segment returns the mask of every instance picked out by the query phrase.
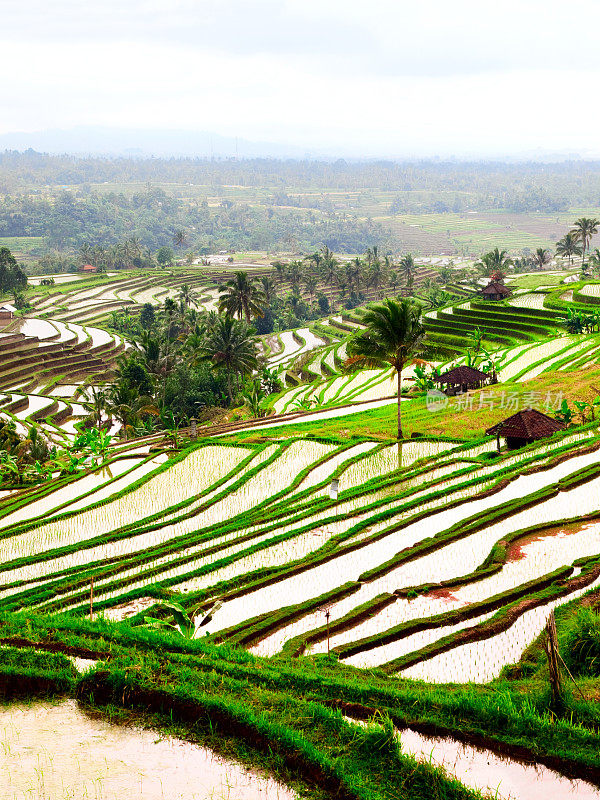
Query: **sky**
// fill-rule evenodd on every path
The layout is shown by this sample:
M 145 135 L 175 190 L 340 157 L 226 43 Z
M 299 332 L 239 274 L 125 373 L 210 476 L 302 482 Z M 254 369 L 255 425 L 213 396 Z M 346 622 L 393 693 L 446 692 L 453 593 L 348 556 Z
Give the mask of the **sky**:
M 600 78 L 597 37 L 600 9 L 599 0 L 505 0 L 501 3 L 482 0 L 164 0 L 1 0 L 2 24 L 0 31 L 2 90 L 0 94 L 0 133 L 86 126 L 209 131 L 251 140 L 279 142 L 330 155 L 365 157 L 480 156 L 549 152 L 600 156 L 600 108 L 595 97 Z

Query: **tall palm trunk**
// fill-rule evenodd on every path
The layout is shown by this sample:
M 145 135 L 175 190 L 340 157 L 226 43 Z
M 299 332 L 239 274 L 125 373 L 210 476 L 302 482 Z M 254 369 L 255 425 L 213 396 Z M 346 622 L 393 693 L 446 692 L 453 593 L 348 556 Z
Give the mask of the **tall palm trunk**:
M 401 418 L 401 398 L 402 364 L 397 371 L 397 436 L 398 440 L 403 439 L 402 425 Z

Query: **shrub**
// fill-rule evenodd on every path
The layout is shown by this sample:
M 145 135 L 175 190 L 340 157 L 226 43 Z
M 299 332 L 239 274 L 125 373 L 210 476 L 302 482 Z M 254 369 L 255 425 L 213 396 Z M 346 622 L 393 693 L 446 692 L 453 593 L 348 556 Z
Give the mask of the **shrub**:
M 578 611 L 574 621 L 567 631 L 561 643 L 565 660 L 572 672 L 582 675 L 600 676 L 600 617 L 590 607 L 582 607 Z

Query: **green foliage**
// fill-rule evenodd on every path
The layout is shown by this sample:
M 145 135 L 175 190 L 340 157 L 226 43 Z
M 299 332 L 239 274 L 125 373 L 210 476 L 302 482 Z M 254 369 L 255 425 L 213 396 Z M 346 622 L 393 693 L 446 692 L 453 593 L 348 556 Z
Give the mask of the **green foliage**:
M 179 604 L 171 601 L 172 602 L 162 602 L 155 607 L 155 612 L 164 611 L 169 615 L 166 619 L 144 616 L 144 623 L 151 628 L 170 630 L 175 631 L 187 639 L 193 639 L 195 634 L 195 627 L 194 614 L 189 612 Z
M 17 297 L 23 297 L 17 292 L 27 286 L 27 277 L 8 248 L 6 247 L 0 247 L 0 294 L 11 292 L 15 292 Z M 22 302 L 21 307 L 26 307 L 24 306 Z
M 147 329 L 151 328 L 154 324 L 156 319 L 155 311 L 153 305 L 150 303 L 145 303 L 142 308 L 140 315 L 140 323 L 143 329 Z
M 221 313 L 226 313 L 231 316 L 236 316 L 241 320 L 244 316 L 248 324 L 253 317 L 262 317 L 266 302 L 265 293 L 259 288 L 258 283 L 248 278 L 248 273 L 238 271 L 230 281 L 219 287 L 220 294 L 219 309 Z
M 169 266 L 173 264 L 175 256 L 171 248 L 167 246 L 163 246 L 158 249 L 156 254 L 156 258 L 158 263 L 163 266 Z
M 561 653 L 572 672 L 577 675 L 600 676 L 600 618 L 592 607 L 579 607 L 574 619 L 569 625 L 565 633 L 561 638 Z
M 560 407 L 555 413 L 555 418 L 560 421 L 568 425 L 571 423 L 574 417 L 574 413 L 569 407 L 568 401 L 565 399 L 563 399 Z

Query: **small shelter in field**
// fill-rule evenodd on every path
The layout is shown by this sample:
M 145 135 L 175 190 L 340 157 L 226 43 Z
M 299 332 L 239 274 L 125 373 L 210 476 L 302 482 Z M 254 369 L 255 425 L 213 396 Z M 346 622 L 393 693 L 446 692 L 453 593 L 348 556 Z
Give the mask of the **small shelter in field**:
M 491 379 L 489 375 L 473 367 L 462 365 L 451 369 L 444 374 L 434 377 L 434 381 L 440 384 L 446 394 L 450 396 L 472 390 L 481 388 L 489 383 Z
M 517 449 L 540 439 L 551 436 L 557 432 L 565 429 L 565 425 L 535 409 L 528 408 L 513 415 L 491 427 L 486 431 L 486 435 L 493 435 L 497 436 L 498 449 L 500 449 L 500 437 L 505 438 L 508 449 Z
M 80 271 L 83 272 L 87 273 L 96 272 L 96 267 L 90 264 L 86 264 L 81 267 L 80 266 Z
M 0 306 L 0 321 L 7 321 L 12 320 L 17 309 L 12 305 L 7 303 Z
M 511 290 L 505 285 L 497 281 L 492 281 L 481 290 L 482 298 L 486 300 L 503 300 L 512 294 Z

